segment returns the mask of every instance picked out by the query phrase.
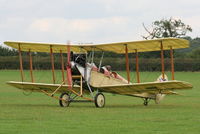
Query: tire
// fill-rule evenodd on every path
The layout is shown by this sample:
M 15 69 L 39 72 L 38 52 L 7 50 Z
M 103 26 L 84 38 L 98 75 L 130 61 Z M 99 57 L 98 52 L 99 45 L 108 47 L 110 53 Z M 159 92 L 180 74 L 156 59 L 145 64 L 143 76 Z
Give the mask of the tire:
M 98 108 L 103 108 L 105 105 L 105 96 L 101 93 L 97 93 L 95 97 L 95 106 Z
M 144 104 L 143 102 L 144 106 L 148 106 L 148 102 L 144 102 Z
M 68 107 L 70 102 L 69 103 L 70 97 L 67 93 L 63 93 L 60 95 L 60 99 L 65 99 L 63 100 L 59 100 L 59 103 L 61 107 Z M 64 101 L 65 100 L 67 101 Z
M 148 98 L 145 98 L 144 100 L 144 104 L 143 102 L 144 106 L 148 106 L 148 101 L 149 103 Z

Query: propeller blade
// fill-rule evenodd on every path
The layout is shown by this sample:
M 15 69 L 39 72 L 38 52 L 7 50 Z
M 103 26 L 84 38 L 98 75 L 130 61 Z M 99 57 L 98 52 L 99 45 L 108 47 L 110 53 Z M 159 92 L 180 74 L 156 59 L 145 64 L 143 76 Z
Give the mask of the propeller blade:
M 69 87 L 69 89 L 72 89 L 72 73 L 71 68 L 70 57 L 70 55 L 71 57 L 70 46 L 68 42 L 67 49 L 67 69 L 66 67 L 67 71 L 67 80 Z

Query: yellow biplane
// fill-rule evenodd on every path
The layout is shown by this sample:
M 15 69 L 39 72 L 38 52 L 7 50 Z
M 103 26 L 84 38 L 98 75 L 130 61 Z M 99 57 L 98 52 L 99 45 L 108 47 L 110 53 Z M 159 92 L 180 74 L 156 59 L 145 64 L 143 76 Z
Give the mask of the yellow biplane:
M 13 48 L 18 49 L 20 62 L 21 82 L 15 81 L 10 81 L 6 83 L 10 85 L 23 90 L 29 91 L 42 92 L 51 97 L 58 99 L 60 106 L 65 107 L 69 106 L 70 103 L 75 102 L 94 102 L 97 107 L 104 107 L 105 103 L 105 97 L 102 92 L 105 92 L 136 97 L 143 98 L 144 100 L 144 105 L 148 105 L 149 100 L 153 99 L 158 104 L 164 96 L 168 94 L 178 94 L 173 90 L 192 89 L 192 84 L 182 81 L 175 80 L 174 75 L 174 70 L 173 49 L 185 48 L 189 47 L 189 43 L 187 40 L 175 38 L 163 38 L 165 39 L 147 40 L 141 41 L 125 42 L 105 44 L 63 44 L 41 43 L 15 42 L 7 41 L 3 43 Z M 161 55 L 161 74 L 157 80 L 157 81 L 141 83 L 140 80 L 139 65 L 138 52 L 148 52 L 150 51 L 160 51 Z M 31 52 L 45 52 L 50 53 L 51 58 L 52 72 L 52 83 L 38 83 L 34 81 L 33 72 L 32 59 Z M 125 54 L 126 64 L 127 79 L 124 78 L 117 73 L 110 70 L 110 66 L 106 66 L 102 67 L 100 62 L 98 67 L 93 63 L 94 56 L 94 52 L 99 51 L 106 52 L 104 51 L 113 52 L 119 54 Z M 63 83 L 55 84 L 54 59 L 53 53 L 60 53 L 61 60 L 62 82 Z M 23 63 L 22 54 L 21 56 L 22 51 L 28 52 L 30 61 L 30 71 L 31 81 L 29 82 L 24 81 Z M 136 63 L 136 74 L 137 82 L 131 84 L 130 77 L 129 60 L 128 53 L 135 53 Z M 169 50 L 171 59 L 171 71 L 172 77 L 170 81 L 165 74 L 164 55 L 164 50 Z M 63 61 L 63 53 L 67 53 L 67 63 L 66 68 Z M 60 97 L 56 97 L 54 93 L 61 93 Z M 86 53 L 90 53 L 90 63 L 88 60 L 89 58 Z M 68 72 L 66 78 L 64 72 Z M 102 53 L 101 62 L 103 58 L 103 54 Z M 89 98 L 87 94 L 89 94 Z

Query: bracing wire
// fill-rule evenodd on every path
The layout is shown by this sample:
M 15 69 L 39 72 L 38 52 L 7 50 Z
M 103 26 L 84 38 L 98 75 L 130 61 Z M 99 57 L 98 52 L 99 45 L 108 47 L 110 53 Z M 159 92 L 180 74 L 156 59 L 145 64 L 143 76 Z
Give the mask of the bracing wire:
M 94 63 L 94 47 L 92 50 L 92 57 L 91 62 Z
M 91 61 L 92 53 L 90 52 L 88 57 L 87 62 L 90 63 Z
M 159 77 L 161 74 L 161 66 L 159 65 L 155 67 L 152 71 L 152 72 L 147 71 L 149 72 L 144 72 L 145 74 L 145 78 L 142 80 L 146 81 L 149 81 L 150 79 L 154 81 L 158 78 L 156 77 Z M 168 67 L 166 63 L 165 64 L 165 75 L 167 72 Z M 165 53 L 165 56 L 168 57 L 169 57 L 170 54 L 169 53 Z
M 102 63 L 104 55 L 104 52 L 103 52 L 101 57 L 98 70 L 100 71 L 100 70 Z

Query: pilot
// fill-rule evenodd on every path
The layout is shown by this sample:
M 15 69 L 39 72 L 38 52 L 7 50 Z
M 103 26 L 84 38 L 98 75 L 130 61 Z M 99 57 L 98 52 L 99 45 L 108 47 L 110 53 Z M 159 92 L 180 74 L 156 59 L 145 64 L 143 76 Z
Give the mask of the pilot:
M 104 66 L 100 68 L 100 72 L 107 75 L 110 75 L 112 71 L 111 70 L 111 66 L 109 65 L 105 65 L 107 66 Z

